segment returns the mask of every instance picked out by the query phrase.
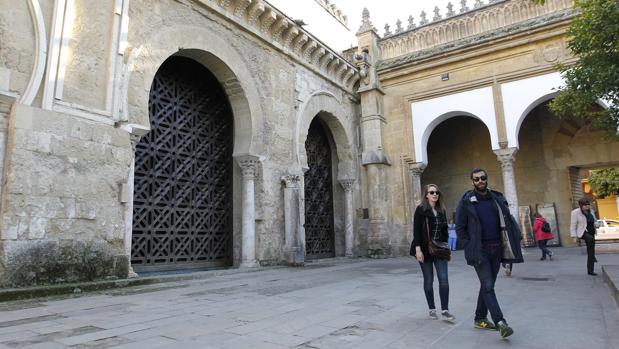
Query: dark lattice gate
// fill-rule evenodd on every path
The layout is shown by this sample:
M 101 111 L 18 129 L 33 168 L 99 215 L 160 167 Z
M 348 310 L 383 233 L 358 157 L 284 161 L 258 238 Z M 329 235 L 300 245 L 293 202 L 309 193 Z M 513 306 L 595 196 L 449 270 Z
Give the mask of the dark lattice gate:
M 306 258 L 311 259 L 331 257 L 335 256 L 334 241 L 334 226 L 332 180 L 331 149 L 325 128 L 317 118 L 310 125 L 305 145 L 309 168 L 304 177 L 305 195 L 305 225 L 306 247 Z
M 225 94 L 215 77 L 204 67 L 191 59 L 180 57 L 173 57 L 165 61 L 155 76 L 150 92 L 149 109 L 151 131 L 139 141 L 136 149 L 133 212 L 132 264 L 136 270 L 157 270 L 195 268 L 228 265 L 232 259 L 232 165 L 233 129 L 231 110 Z

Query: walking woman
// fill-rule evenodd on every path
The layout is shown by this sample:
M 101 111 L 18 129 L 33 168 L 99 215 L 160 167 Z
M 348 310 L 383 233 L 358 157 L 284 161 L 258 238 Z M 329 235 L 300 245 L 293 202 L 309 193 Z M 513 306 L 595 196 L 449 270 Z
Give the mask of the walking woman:
M 455 320 L 454 315 L 450 314 L 448 306 L 449 296 L 448 269 L 448 260 L 444 259 L 440 259 L 430 255 L 428 251 L 428 235 L 431 239 L 448 242 L 448 228 L 444 205 L 439 188 L 434 184 L 430 184 L 425 187 L 423 201 L 416 209 L 414 214 L 413 241 L 412 243 L 414 250 L 415 257 L 420 264 L 424 279 L 424 291 L 429 309 L 429 319 L 438 320 L 438 316 L 434 300 L 433 283 L 434 277 L 433 272 L 435 268 L 439 283 L 439 292 L 441 304 L 441 314 L 443 320 L 451 321 Z
M 535 219 L 533 226 L 533 230 L 538 246 L 542 252 L 542 256 L 539 260 L 546 260 L 547 255 L 551 261 L 554 253 L 547 247 L 547 242 L 553 239 L 554 237 L 550 230 L 544 231 L 544 223 L 547 223 L 544 217 L 540 213 L 536 212 L 534 215 Z M 549 227 L 549 225 L 546 226 Z

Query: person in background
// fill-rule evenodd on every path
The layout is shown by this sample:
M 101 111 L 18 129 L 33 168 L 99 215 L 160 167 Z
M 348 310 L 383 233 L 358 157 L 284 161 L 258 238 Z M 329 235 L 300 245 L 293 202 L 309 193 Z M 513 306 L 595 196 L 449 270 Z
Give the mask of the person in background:
M 441 304 L 441 315 L 443 320 L 452 321 L 456 319 L 449 311 L 448 305 L 449 301 L 448 260 L 438 258 L 429 254 L 428 247 L 428 236 L 432 239 L 447 242 L 448 238 L 447 222 L 443 200 L 441 200 L 441 193 L 437 185 L 430 184 L 425 186 L 423 202 L 415 209 L 413 224 L 413 239 L 411 249 L 420 265 L 424 280 L 424 291 L 429 310 L 429 318 L 433 320 L 438 319 L 434 298 L 433 285 L 434 276 L 432 271 L 436 269 L 437 276 L 439 283 L 439 293 Z
M 581 198 L 578 202 L 579 208 L 574 209 L 571 213 L 570 234 L 576 243 L 579 238 L 585 240 L 587 251 L 587 271 L 588 275 L 596 276 L 598 274 L 594 272 L 594 263 L 598 261 L 595 256 L 595 235 L 596 231 L 595 224 L 595 218 L 590 207 L 590 202 L 585 198 Z
M 547 242 L 555 237 L 553 235 L 550 231 L 547 232 L 543 230 L 544 223 L 548 223 L 543 216 L 537 211 L 534 215 L 535 221 L 534 219 L 533 229 L 534 235 L 537 242 L 538 246 L 542 252 L 541 260 L 546 260 L 547 255 L 551 261 L 554 253 L 547 247 Z
M 448 226 L 448 243 L 450 247 L 451 250 L 454 251 L 457 249 L 457 236 L 455 228 L 455 224 L 453 220 L 454 219 L 450 219 Z

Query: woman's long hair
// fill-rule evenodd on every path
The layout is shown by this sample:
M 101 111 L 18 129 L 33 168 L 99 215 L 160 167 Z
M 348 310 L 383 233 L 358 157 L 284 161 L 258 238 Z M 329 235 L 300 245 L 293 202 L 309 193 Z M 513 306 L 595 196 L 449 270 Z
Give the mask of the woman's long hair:
M 433 188 L 440 193 L 438 197 L 438 199 L 435 205 L 435 210 L 439 213 L 445 214 L 445 208 L 442 197 L 443 195 L 439 188 L 436 184 L 429 184 L 425 186 L 425 187 L 421 204 L 422 208 L 426 211 L 431 211 L 432 207 L 429 202 L 427 198 L 428 191 L 432 188 Z

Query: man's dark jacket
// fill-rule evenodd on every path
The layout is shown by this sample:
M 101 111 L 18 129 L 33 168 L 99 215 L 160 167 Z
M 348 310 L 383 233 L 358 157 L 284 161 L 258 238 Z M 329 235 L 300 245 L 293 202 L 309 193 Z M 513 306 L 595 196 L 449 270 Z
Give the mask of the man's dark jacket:
M 478 200 L 475 196 L 473 190 L 465 192 L 458 204 L 456 211 L 456 231 L 458 240 L 462 241 L 466 260 L 469 265 L 475 266 L 480 263 L 482 243 L 481 243 L 482 227 L 474 205 L 478 204 Z M 508 263 L 519 263 L 523 262 L 521 247 L 520 243 L 521 239 L 521 234 L 520 229 L 517 223 L 510 213 L 507 202 L 502 193 L 495 191 L 489 190 L 492 197 L 499 205 L 503 214 L 504 219 L 510 242 L 515 259 L 510 259 L 502 258 L 501 262 Z

